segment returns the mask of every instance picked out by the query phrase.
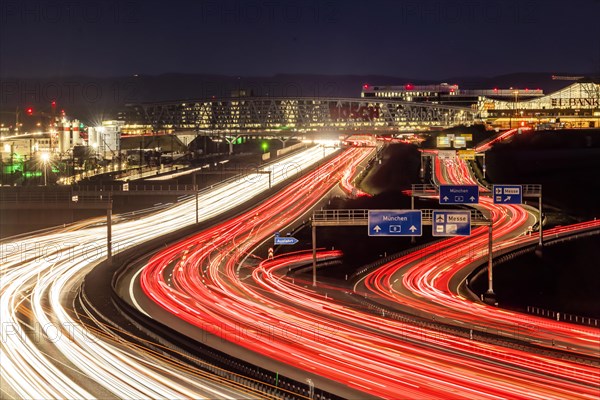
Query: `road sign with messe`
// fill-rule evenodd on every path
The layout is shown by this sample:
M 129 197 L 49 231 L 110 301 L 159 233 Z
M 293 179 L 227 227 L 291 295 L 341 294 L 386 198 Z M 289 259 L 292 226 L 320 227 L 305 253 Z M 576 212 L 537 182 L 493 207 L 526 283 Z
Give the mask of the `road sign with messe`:
M 432 236 L 469 236 L 471 232 L 471 214 L 469 210 L 459 211 L 461 210 L 434 210 L 432 214 Z
M 439 204 L 477 204 L 479 201 L 479 187 L 476 185 L 440 185 L 439 190 Z
M 422 212 L 419 210 L 368 210 L 368 236 L 422 236 Z
M 493 185 L 493 202 L 496 204 L 522 204 L 522 185 Z

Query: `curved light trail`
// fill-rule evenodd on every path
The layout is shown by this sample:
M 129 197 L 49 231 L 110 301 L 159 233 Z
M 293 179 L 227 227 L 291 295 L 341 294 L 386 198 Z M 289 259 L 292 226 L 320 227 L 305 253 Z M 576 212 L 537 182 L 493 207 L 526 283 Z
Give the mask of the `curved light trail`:
M 297 254 L 264 262 L 252 272 L 252 284 L 237 275 L 245 255 L 280 227 L 288 224 L 307 210 L 337 182 L 339 167 L 352 168 L 359 150 L 346 153 L 346 162 L 337 166 L 331 162 L 319 176 L 309 175 L 251 211 L 170 247 L 154 255 L 142 270 L 140 281 L 144 293 L 158 305 L 177 318 L 204 329 L 211 326 L 220 328 L 210 332 L 227 340 L 233 340 L 228 332 L 260 332 L 259 326 L 268 331 L 268 335 L 252 334 L 235 343 L 265 356 L 344 384 L 355 389 L 386 398 L 509 398 L 596 398 L 600 387 L 598 368 L 474 341 L 359 311 L 338 299 L 345 294 L 332 288 L 329 296 L 299 286 L 275 271 L 287 269 L 292 264 L 308 260 L 311 255 Z M 467 180 L 468 173 L 459 171 L 457 176 Z M 330 257 L 336 254 L 321 252 L 320 257 Z M 496 211 L 494 218 L 500 218 L 502 211 Z
M 197 373 L 186 371 L 167 364 L 156 365 L 156 359 L 123 344 L 92 333 L 70 308 L 73 295 L 74 282 L 105 256 L 105 227 L 82 224 L 65 229 L 51 230 L 42 234 L 1 242 L 0 297 L 0 321 L 2 328 L 2 339 L 0 343 L 0 375 L 19 398 L 93 398 L 111 393 L 122 398 L 180 398 L 184 397 L 235 398 L 248 395 L 247 391 L 199 377 Z M 154 214 L 123 220 L 113 225 L 113 255 L 126 248 L 195 223 L 195 200 L 188 200 Z M 256 173 L 215 186 L 199 195 L 201 219 L 206 220 L 241 204 L 269 188 L 268 180 L 264 173 Z M 261 169 L 271 171 L 272 184 L 279 184 L 336 151 L 330 148 L 314 147 L 288 157 L 277 163 L 267 165 Z
M 459 293 L 457 286 L 465 280 L 464 267 L 484 264 L 487 257 L 487 228 L 478 228 L 468 237 L 455 237 L 447 240 L 437 247 L 429 247 L 393 261 L 379 268 L 365 277 L 364 283 L 368 290 L 384 298 L 418 310 L 483 329 L 495 328 L 502 331 L 506 337 L 512 335 L 548 347 L 557 346 L 568 351 L 600 357 L 600 329 L 546 319 L 472 302 Z M 480 206 L 489 211 L 494 222 L 494 252 L 520 244 L 536 244 L 538 235 L 527 236 L 523 234 L 528 223 L 527 213 L 523 207 L 516 205 L 495 205 L 489 197 L 480 197 Z M 435 169 L 438 182 L 449 183 L 476 184 L 470 175 L 464 162 L 436 160 Z M 562 227 L 546 232 L 550 236 L 599 227 L 600 221 L 590 221 L 569 227 Z M 454 278 L 463 271 L 462 279 Z

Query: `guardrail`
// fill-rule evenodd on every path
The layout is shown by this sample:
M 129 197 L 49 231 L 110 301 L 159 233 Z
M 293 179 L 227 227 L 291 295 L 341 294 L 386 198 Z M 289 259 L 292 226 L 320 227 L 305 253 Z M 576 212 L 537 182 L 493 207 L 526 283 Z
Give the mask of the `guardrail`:
M 412 192 L 412 196 L 428 196 L 437 195 L 438 193 L 438 188 L 436 185 L 430 184 L 413 184 L 411 187 Z
M 99 198 L 98 196 L 92 196 L 74 195 L 69 191 L 51 191 L 47 192 L 31 191 L 16 191 L 12 192 L 0 192 L 0 202 L 2 205 L 11 204 L 34 203 L 52 204 L 61 203 L 73 203 L 98 202 Z M 108 192 L 106 194 L 106 200 L 110 197 Z
M 142 185 L 123 184 L 119 185 L 113 185 L 87 186 L 89 185 L 81 186 L 74 186 L 72 189 L 73 193 L 79 193 L 92 192 L 96 193 L 101 192 L 124 192 L 131 191 L 142 192 L 165 191 L 193 191 L 197 190 L 197 185 L 166 185 L 150 184 Z
M 312 221 L 313 225 L 317 225 L 322 223 L 329 224 L 347 224 L 366 225 L 368 220 L 368 210 L 364 209 L 342 209 L 338 210 L 332 209 L 334 210 L 316 210 L 313 212 Z
M 355 301 L 374 313 L 412 325 L 428 329 L 430 337 L 444 333 L 462 337 L 470 340 L 513 348 L 545 356 L 559 358 L 595 366 L 599 365 L 597 357 L 575 354 L 555 348 L 544 347 L 530 342 L 525 338 L 519 337 L 521 328 L 517 323 L 513 328 L 503 332 L 499 329 L 482 327 L 476 324 L 464 326 L 453 325 L 435 319 L 435 316 L 422 311 L 412 314 L 390 309 L 363 294 L 356 292 L 349 292 L 348 295 L 352 297 Z M 398 331 L 397 335 L 404 335 L 403 331 Z M 488 354 L 493 357 L 493 349 Z
M 368 221 L 368 215 L 370 210 L 366 209 L 331 209 L 327 210 L 316 210 L 313 212 L 312 221 L 313 225 L 366 225 Z M 476 225 L 488 225 L 491 221 L 488 215 L 485 214 L 479 210 L 470 209 L 471 219 L 471 224 Z M 433 216 L 434 209 L 422 209 L 422 222 L 425 224 L 431 224 Z
M 527 312 L 539 316 L 554 319 L 557 321 L 561 321 L 569 322 L 597 327 L 600 326 L 600 322 L 597 318 L 585 317 L 567 313 L 563 313 L 559 312 L 534 306 L 527 306 Z
M 438 186 L 431 184 L 413 184 L 411 187 L 413 196 L 426 196 L 437 195 L 439 192 Z M 542 190 L 542 185 L 538 184 L 521 184 L 523 197 L 537 197 L 541 196 Z M 489 195 L 491 192 L 491 188 L 487 188 L 483 190 L 479 189 L 481 194 Z

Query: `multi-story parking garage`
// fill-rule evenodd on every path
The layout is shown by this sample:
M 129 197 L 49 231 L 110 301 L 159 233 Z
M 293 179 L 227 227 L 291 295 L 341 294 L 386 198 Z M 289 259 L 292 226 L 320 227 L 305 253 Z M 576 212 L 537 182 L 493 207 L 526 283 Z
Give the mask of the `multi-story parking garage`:
M 240 97 L 238 98 L 190 100 L 168 102 L 135 104 L 129 105 L 123 119 L 136 131 L 131 133 L 143 133 L 148 130 L 155 132 L 170 132 L 184 130 L 222 132 L 248 132 L 281 131 L 285 132 L 340 131 L 411 131 L 445 127 L 472 123 L 475 119 L 475 112 L 466 107 L 410 102 L 395 100 L 339 98 L 282 98 L 260 97 Z

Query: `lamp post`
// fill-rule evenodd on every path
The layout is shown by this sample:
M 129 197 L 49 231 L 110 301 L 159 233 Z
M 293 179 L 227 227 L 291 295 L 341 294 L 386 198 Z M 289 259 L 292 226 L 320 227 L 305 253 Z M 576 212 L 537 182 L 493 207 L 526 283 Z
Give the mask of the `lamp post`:
M 518 117 L 518 98 L 519 92 L 520 91 L 516 90 L 513 92 L 515 96 L 515 116 Z M 512 123 L 510 127 L 511 129 L 512 127 Z M 518 123 L 517 121 L 517 125 L 518 127 Z
M 47 167 L 50 157 L 49 153 L 45 152 L 40 156 L 44 166 L 44 186 L 47 186 Z

